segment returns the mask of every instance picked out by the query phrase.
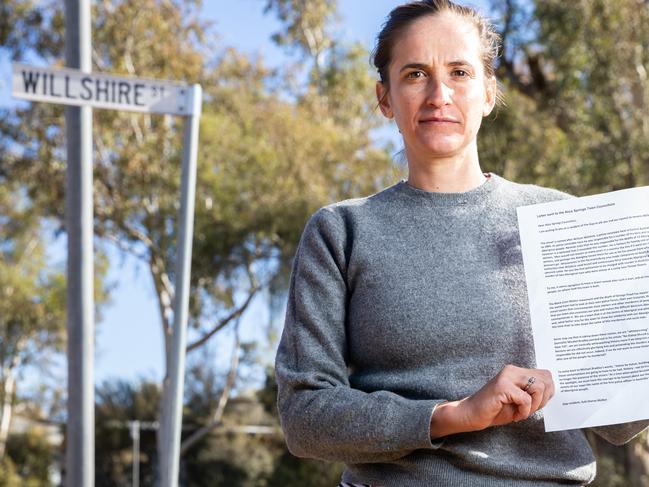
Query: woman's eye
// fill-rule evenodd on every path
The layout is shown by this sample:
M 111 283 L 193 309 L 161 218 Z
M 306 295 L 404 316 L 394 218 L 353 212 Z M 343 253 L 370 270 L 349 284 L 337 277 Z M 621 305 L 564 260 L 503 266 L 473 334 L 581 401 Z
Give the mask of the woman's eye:
M 468 75 L 470 74 L 466 71 L 462 69 L 455 69 L 457 70 L 453 70 L 451 74 L 455 77 L 459 77 L 461 78 L 470 76 Z
M 421 71 L 414 71 L 407 74 L 407 78 L 412 79 L 416 79 L 421 78 L 425 76 L 425 73 Z

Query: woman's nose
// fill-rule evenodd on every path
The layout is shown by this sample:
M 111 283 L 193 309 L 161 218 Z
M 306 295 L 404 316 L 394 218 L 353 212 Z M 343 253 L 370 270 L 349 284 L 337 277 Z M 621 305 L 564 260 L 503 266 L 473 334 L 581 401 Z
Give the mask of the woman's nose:
M 451 98 L 452 90 L 445 84 L 443 80 L 432 76 L 429 82 L 427 103 L 436 107 L 440 107 L 451 103 Z

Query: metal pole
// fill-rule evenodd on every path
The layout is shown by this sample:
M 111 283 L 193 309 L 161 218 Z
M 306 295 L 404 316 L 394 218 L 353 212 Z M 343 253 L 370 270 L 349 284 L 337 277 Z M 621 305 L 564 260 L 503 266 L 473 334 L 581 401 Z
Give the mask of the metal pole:
M 93 273 L 93 208 L 92 185 L 92 110 L 88 107 L 66 108 L 67 162 L 66 223 L 68 242 L 67 282 L 68 386 L 66 469 L 66 486 L 71 487 L 92 487 L 94 483 L 94 379 L 93 374 L 94 330 Z M 68 67 L 91 73 L 91 13 L 89 0 L 65 0 L 66 29 L 65 36 L 66 63 Z
M 139 478 L 140 456 L 140 421 L 136 420 L 130 422 L 131 436 L 133 440 L 133 449 L 132 472 L 132 487 L 139 487 Z
M 193 228 L 199 125 L 202 103 L 202 88 L 196 84 L 190 88 L 189 96 L 191 111 L 185 122 L 181 190 L 181 204 L 179 217 L 177 243 L 178 251 L 177 255 L 174 306 L 174 325 L 169 373 L 170 379 L 168 399 L 169 403 L 168 412 L 162 419 L 162 437 L 166 444 L 164 448 L 166 458 L 161 459 L 161 487 L 177 487 L 179 474 L 179 458 L 181 434 L 186 342 Z

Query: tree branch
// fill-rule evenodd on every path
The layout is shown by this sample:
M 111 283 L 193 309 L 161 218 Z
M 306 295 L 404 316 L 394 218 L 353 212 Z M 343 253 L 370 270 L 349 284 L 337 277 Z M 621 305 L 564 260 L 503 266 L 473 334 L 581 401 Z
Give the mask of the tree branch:
M 161 314 L 161 318 L 165 348 L 165 363 L 168 367 L 170 356 L 170 340 L 172 333 L 171 319 L 174 294 L 174 290 L 168 275 L 166 271 L 163 259 L 159 256 L 151 249 L 151 254 L 149 263 L 149 267 L 158 299 L 159 310 Z
M 149 256 L 147 254 L 135 251 L 132 247 L 129 246 L 116 236 L 110 233 L 107 233 L 102 236 L 118 247 L 122 251 L 130 254 L 137 259 L 143 262 L 148 264 L 149 260 Z
M 250 289 L 248 296 L 243 304 L 234 310 L 228 315 L 218 322 L 210 331 L 206 333 L 200 338 L 189 345 L 187 347 L 186 351 L 189 352 L 201 346 L 208 341 L 211 337 L 230 323 L 234 319 L 238 319 L 248 307 L 254 297 L 261 287 L 257 285 Z
M 222 391 L 215 411 L 210 422 L 193 433 L 186 439 L 182 443 L 180 447 L 180 456 L 182 456 L 194 445 L 210 432 L 221 424 L 223 413 L 236 379 L 239 362 L 239 349 L 240 345 L 239 330 L 240 318 L 238 318 L 236 323 L 235 334 L 235 341 L 230 363 L 230 368 L 223 391 Z
M 0 403 L 0 461 L 4 457 L 9 431 L 11 421 L 13 404 L 16 388 L 15 376 L 14 371 L 20 366 L 21 360 L 20 354 L 27 342 L 27 337 L 23 336 L 17 341 L 15 352 L 11 362 L 7 367 L 2 367 L 0 378 L 2 386 L 2 400 Z
M 531 79 L 529 82 L 523 79 L 516 69 L 516 60 L 507 56 L 507 48 L 510 36 L 514 30 L 514 22 L 516 7 L 514 0 L 505 0 L 504 25 L 500 33 L 502 42 L 501 46 L 501 60 L 499 66 L 498 73 L 499 77 L 509 80 L 513 87 L 522 94 L 528 97 L 536 100 L 536 95 L 547 87 L 547 79 L 542 69 L 542 60 L 539 55 L 532 55 L 523 46 L 522 48 L 525 52 Z

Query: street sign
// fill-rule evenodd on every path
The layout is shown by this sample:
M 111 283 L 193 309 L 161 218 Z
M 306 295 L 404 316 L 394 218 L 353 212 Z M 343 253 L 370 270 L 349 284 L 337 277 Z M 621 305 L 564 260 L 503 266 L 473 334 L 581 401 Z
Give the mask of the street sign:
M 17 98 L 34 101 L 39 101 L 77 106 L 83 106 L 150 113 L 162 113 L 186 116 L 191 115 L 192 106 L 189 102 L 189 88 L 186 84 L 154 80 L 85 72 L 79 70 L 64 68 L 37 67 L 14 63 L 12 67 L 12 95 Z
M 139 112 L 181 115 L 185 120 L 181 180 L 181 202 L 179 210 L 174 308 L 174 325 L 170 358 L 168 395 L 163 407 L 161 422 L 162 452 L 160 460 L 160 486 L 165 487 L 178 487 L 186 344 L 199 129 L 202 103 L 202 90 L 200 85 L 90 73 L 90 0 L 66 0 L 66 63 L 82 69 L 35 67 L 17 63 L 12 64 L 12 95 L 20 99 L 70 105 L 66 110 L 67 152 L 66 226 L 68 235 L 68 406 L 65 486 L 74 487 L 92 487 L 94 483 L 94 390 L 92 369 L 94 332 L 93 305 L 93 270 L 92 124 L 92 107 Z

